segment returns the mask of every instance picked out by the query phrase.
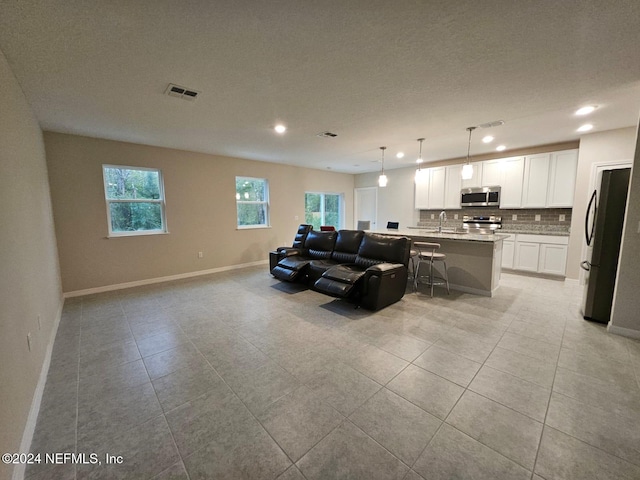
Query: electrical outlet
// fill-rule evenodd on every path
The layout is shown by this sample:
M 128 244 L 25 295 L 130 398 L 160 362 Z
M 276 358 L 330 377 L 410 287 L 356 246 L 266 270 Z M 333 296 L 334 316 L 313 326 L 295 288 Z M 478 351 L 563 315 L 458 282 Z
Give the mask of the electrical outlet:
M 430 219 L 434 220 L 435 218 L 435 214 L 431 214 L 430 217 Z
M 294 220 L 297 220 L 295 221 L 299 220 L 299 216 L 297 215 L 295 215 L 294 218 Z
M 512 217 L 512 221 L 517 221 L 517 216 L 518 218 L 517 214 L 513 214 Z
M 565 216 L 564 214 L 560 214 L 559 216 L 559 220 L 560 222 L 564 222 L 566 217 Z
M 458 220 L 459 217 L 458 214 L 454 214 L 454 220 Z
M 537 222 L 541 221 L 541 216 L 542 215 L 538 214 L 536 215 L 535 216 L 535 221 Z
M 204 256 L 203 252 L 201 251 L 199 252 L 198 253 L 198 258 L 203 258 Z
M 27 340 L 28 350 L 31 351 L 31 333 L 30 331 L 27 335 Z
M 37 317 L 38 326 L 38 330 L 41 330 L 41 317 L 39 314 Z

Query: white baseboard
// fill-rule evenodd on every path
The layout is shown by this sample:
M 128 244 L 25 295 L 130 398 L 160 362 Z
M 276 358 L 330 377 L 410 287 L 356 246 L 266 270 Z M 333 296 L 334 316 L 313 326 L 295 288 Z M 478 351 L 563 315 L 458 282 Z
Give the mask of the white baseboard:
M 640 330 L 631 329 L 620 327 L 614 325 L 609 322 L 607 326 L 607 331 L 610 333 L 635 339 L 640 339 Z
M 39 378 L 33 396 L 31 405 L 26 424 L 24 429 L 19 451 L 21 453 L 28 453 L 30 450 L 41 404 L 50 365 L 54 343 L 61 318 L 64 304 L 64 298 L 61 298 L 59 304 L 51 334 L 47 347 Z M 15 466 L 12 475 L 12 480 L 24 480 L 26 464 L 20 463 Z
M 564 279 L 565 284 L 567 284 L 571 286 L 579 286 L 580 284 L 580 283 L 579 279 L 567 278 Z
M 122 283 L 68 292 L 63 293 L 65 298 L 69 298 L 117 290 L 147 285 L 184 279 L 228 271 L 243 268 L 269 264 L 269 259 L 241 264 L 219 267 L 213 269 L 203 270 L 167 276 Z

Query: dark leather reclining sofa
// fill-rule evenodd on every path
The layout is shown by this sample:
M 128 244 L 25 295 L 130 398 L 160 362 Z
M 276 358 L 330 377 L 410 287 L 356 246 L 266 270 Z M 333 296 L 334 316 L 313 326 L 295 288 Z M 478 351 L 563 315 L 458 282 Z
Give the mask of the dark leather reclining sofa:
M 328 232 L 316 231 L 309 225 L 300 225 L 293 247 L 280 247 L 273 253 L 271 273 L 275 277 L 284 281 L 305 283 L 316 290 L 334 297 L 348 299 L 369 310 L 378 310 L 398 301 L 403 297 L 406 288 L 411 241 L 408 237 L 380 235 L 357 230 L 344 230 Z

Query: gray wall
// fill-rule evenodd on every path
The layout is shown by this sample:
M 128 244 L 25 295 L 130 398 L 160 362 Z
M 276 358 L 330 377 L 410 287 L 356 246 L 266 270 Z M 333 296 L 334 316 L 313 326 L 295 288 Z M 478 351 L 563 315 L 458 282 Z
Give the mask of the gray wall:
M 625 217 L 625 223 L 614 299 L 612 317 L 610 323 L 611 331 L 640 338 L 640 297 L 639 293 L 640 283 L 640 138 L 636 138 L 636 146 L 630 188 Z
M 0 270 L 0 452 L 18 452 L 47 351 L 62 303 L 60 280 L 43 140 L 40 128 L 2 52 L 0 52 L 0 202 L 3 207 L 0 211 Z M 0 462 L 0 478 L 9 478 L 11 469 Z M 27 348 L 27 335 L 30 331 L 32 336 L 31 351 Z

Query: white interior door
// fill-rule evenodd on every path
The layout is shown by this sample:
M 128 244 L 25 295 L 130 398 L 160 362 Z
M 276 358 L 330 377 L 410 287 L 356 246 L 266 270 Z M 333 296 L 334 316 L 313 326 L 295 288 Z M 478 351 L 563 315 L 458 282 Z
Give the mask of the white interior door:
M 377 199 L 378 187 L 365 187 L 363 188 L 356 188 L 354 191 L 354 224 L 353 228 L 357 228 L 358 221 L 370 221 L 370 229 L 373 230 L 377 229 Z

